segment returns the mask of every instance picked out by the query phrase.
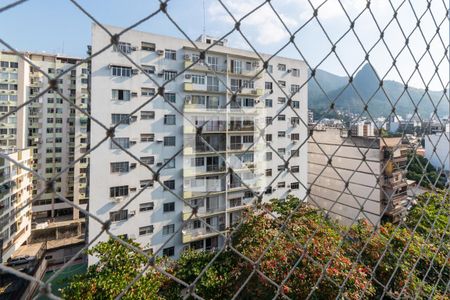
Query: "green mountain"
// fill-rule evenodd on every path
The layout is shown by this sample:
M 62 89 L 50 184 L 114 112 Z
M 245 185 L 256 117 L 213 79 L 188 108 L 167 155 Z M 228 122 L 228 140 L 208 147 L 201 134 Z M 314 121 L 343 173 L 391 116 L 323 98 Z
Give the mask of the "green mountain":
M 335 101 L 335 108 L 339 110 L 359 114 L 364 110 L 365 103 L 368 103 L 368 110 L 373 117 L 388 116 L 392 110 L 392 106 L 395 106 L 396 114 L 403 116 L 414 113 L 414 107 L 413 103 L 417 105 L 419 114 L 421 118 L 426 118 L 430 117 L 434 110 L 433 103 L 437 106 L 437 111 L 440 116 L 445 116 L 449 114 L 449 104 L 443 92 L 431 91 L 426 94 L 424 89 L 420 89 L 409 87 L 405 88 L 401 83 L 389 80 L 384 81 L 381 89 L 379 75 L 370 64 L 365 64 L 357 73 L 353 79 L 353 86 L 348 84 L 349 80 L 348 77 L 342 77 L 320 70 L 316 72 L 316 82 L 312 78 L 308 84 L 309 108 L 315 112 L 325 112 L 330 106 L 330 99 Z

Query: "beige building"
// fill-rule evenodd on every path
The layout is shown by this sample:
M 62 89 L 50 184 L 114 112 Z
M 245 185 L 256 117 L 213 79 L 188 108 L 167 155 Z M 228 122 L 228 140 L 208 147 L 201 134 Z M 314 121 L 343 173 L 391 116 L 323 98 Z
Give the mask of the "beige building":
M 31 207 L 29 204 L 32 194 L 32 174 L 28 171 L 11 162 L 6 157 L 15 161 L 30 169 L 32 162 L 31 150 L 27 149 L 25 150 L 5 150 L 1 152 L 0 163 L 0 245 L 2 248 L 1 262 L 6 262 L 16 250 L 27 241 L 31 232 Z
M 76 109 L 58 94 L 49 90 L 17 112 L 12 114 L 0 122 L 1 143 L 0 148 L 5 149 L 31 147 L 33 160 L 32 168 L 47 179 L 51 178 L 88 150 L 88 118 Z M 0 84 L 0 110 L 5 113 L 10 112 L 22 104 L 34 98 L 49 86 L 48 79 L 39 72 L 29 63 L 10 52 L 0 52 L 0 76 L 2 80 Z M 55 189 L 65 197 L 70 200 L 85 207 L 88 199 L 87 188 L 88 158 L 83 160 L 62 174 L 55 184 Z M 76 220 L 80 218 L 80 212 L 58 198 L 55 193 L 50 192 L 42 195 L 32 206 L 33 222 L 42 223 L 71 219 Z M 89 72 L 88 65 L 84 63 L 78 66 L 58 79 L 58 87 L 60 92 L 73 103 L 82 108 L 88 109 L 89 98 L 88 89 Z M 78 63 L 80 59 L 48 54 L 27 52 L 22 54 L 35 65 L 52 77 L 56 77 L 63 72 Z M 43 188 L 43 184 L 34 177 L 33 184 L 33 195 Z
M 309 139 L 308 156 L 308 183 L 311 189 L 311 193 L 308 200 L 310 204 L 320 207 L 342 223 L 348 225 L 352 224 L 353 220 L 364 218 L 376 225 L 383 216 L 397 222 L 405 213 L 408 202 L 407 195 L 408 183 L 405 177 L 405 168 L 407 161 L 407 147 L 403 145 L 400 138 L 386 138 L 353 136 L 348 137 L 348 130 L 336 128 L 322 128 L 313 132 L 313 139 Z

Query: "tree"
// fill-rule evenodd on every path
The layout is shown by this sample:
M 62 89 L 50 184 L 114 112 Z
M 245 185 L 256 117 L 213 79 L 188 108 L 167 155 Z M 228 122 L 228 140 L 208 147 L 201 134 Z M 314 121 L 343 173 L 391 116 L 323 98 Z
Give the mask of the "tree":
M 420 197 L 419 205 L 412 210 L 406 222 L 398 226 L 387 223 L 375 229 L 366 221 L 362 220 L 349 228 L 323 216 L 318 210 L 303 203 L 297 198 L 290 196 L 285 201 L 273 200 L 256 211 L 246 211 L 243 216 L 244 220 L 240 227 L 235 229 L 229 246 L 219 251 L 184 251 L 178 260 L 159 259 L 156 263 L 167 272 L 188 284 L 197 283 L 192 291 L 151 268 L 126 294 L 125 299 L 182 299 L 182 295 L 193 292 L 205 299 L 230 299 L 239 291 L 238 299 L 272 299 L 277 292 L 284 294 L 293 299 L 304 299 L 312 291 L 312 299 L 334 299 L 339 295 L 347 299 L 409 298 L 433 296 L 437 299 L 445 299 L 450 297 L 445 285 L 450 281 L 450 272 L 445 249 L 449 249 L 448 218 L 449 198 L 442 192 L 427 202 L 427 193 Z M 127 284 L 141 271 L 147 260 L 144 256 L 135 253 L 117 242 L 111 240 L 93 247 L 89 254 L 99 257 L 99 263 L 90 267 L 86 274 L 74 277 L 68 287 L 64 289 L 63 296 L 72 299 L 111 299 L 118 295 Z M 427 216 L 427 221 L 419 221 L 423 213 Z M 278 292 L 273 281 L 282 287 Z M 255 266 L 252 262 L 259 261 Z
M 129 249 L 112 238 L 106 242 L 99 243 L 94 247 L 88 250 L 87 253 L 94 256 L 99 260 L 97 264 L 90 266 L 85 274 L 74 276 L 67 287 L 62 290 L 62 295 L 64 299 L 113 299 L 122 292 L 131 281 L 141 272 L 143 267 L 148 260 L 145 256 Z M 129 290 L 122 299 L 162 299 L 158 294 L 159 289 L 168 281 L 167 277 L 151 269 L 146 274 L 137 281 Z M 129 239 L 123 239 L 127 242 L 134 246 L 139 247 L 139 244 Z

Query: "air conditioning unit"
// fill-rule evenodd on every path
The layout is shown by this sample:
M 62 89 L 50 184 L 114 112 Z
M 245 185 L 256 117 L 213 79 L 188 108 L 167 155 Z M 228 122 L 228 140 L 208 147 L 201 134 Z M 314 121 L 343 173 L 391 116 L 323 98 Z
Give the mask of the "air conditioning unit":
M 162 143 L 164 141 L 161 139 L 157 139 L 156 142 L 158 143 Z
M 134 115 L 130 117 L 130 121 L 133 122 L 135 122 L 137 120 L 137 116 L 134 116 Z
M 138 49 L 138 47 L 131 47 L 131 51 L 137 51 Z
M 191 95 L 186 95 L 184 99 L 186 100 L 184 101 L 191 101 L 192 98 Z
M 290 73 L 292 72 L 292 69 L 288 69 L 287 72 Z
M 113 197 L 110 199 L 114 202 L 118 203 L 124 200 L 124 197 Z
M 164 73 L 158 73 L 157 76 L 159 77 L 163 77 Z
M 130 163 L 130 169 L 133 169 L 137 167 L 137 163 Z
M 191 79 L 192 75 L 190 74 L 185 74 L 185 79 Z
M 130 145 L 134 145 L 138 142 L 135 140 L 131 140 L 130 143 Z
M 131 95 L 133 97 L 137 97 L 138 95 L 138 93 L 136 92 L 132 92 Z
M 164 50 L 157 50 L 157 54 L 160 56 L 164 55 Z
M 137 188 L 135 187 L 131 187 L 129 188 L 130 192 L 136 192 L 137 190 Z
M 131 217 L 135 216 L 136 212 L 134 209 L 133 211 L 129 211 L 128 216 Z
M 132 69 L 132 74 L 135 75 L 139 74 L 139 69 Z
M 297 140 L 293 140 L 292 142 L 293 144 L 297 144 Z
M 183 57 L 185 61 L 190 61 L 190 55 L 186 54 L 183 56 Z
M 164 164 L 161 162 L 159 162 L 155 165 L 158 167 L 162 166 Z

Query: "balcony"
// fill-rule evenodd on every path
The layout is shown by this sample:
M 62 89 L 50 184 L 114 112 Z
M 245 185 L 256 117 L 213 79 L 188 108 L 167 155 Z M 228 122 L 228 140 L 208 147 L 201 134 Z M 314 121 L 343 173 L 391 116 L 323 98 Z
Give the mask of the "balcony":
M 224 223 L 213 226 L 212 226 L 214 229 L 207 227 L 202 228 L 193 230 L 183 230 L 182 239 L 184 244 L 185 243 L 189 243 L 189 242 L 201 239 L 207 238 L 216 235 L 218 235 L 220 231 L 222 233 L 226 231 L 226 227 Z
M 204 85 L 194 84 L 189 82 L 185 82 L 183 87 L 185 92 L 198 92 L 209 93 L 222 94 L 226 93 L 226 90 L 225 89 L 221 89 L 218 85 Z
M 184 64 L 184 68 L 186 68 L 190 67 L 189 71 L 197 71 L 215 73 L 226 73 L 227 69 L 227 65 L 211 65 L 207 66 L 207 65 L 201 62 L 194 63 L 193 61 L 189 60 L 185 60 Z

